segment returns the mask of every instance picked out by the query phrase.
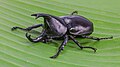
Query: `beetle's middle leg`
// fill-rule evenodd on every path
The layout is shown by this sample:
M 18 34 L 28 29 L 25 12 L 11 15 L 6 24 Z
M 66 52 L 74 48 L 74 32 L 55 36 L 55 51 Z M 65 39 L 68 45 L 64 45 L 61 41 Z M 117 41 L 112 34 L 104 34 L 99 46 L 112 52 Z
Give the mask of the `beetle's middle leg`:
M 37 28 L 41 26 L 43 27 L 43 24 L 39 24 L 35 25 L 25 28 L 18 27 L 16 26 L 10 29 L 13 31 L 17 29 L 28 31 L 33 30 L 31 29 Z
M 85 48 L 89 48 L 93 50 L 94 50 L 95 53 L 97 49 L 92 47 L 82 46 L 81 46 L 77 40 L 74 40 L 76 39 L 72 36 L 69 37 L 77 44 L 77 47 L 78 45 L 81 49 Z
M 100 40 L 108 39 L 112 39 L 113 37 L 114 36 L 109 37 L 101 38 L 90 36 L 82 35 L 83 38 L 86 38 L 95 40 L 99 41 Z
M 65 35 L 65 38 L 61 45 L 59 47 L 57 53 L 53 56 L 49 58 L 56 58 L 64 48 L 64 47 L 68 41 L 68 35 Z

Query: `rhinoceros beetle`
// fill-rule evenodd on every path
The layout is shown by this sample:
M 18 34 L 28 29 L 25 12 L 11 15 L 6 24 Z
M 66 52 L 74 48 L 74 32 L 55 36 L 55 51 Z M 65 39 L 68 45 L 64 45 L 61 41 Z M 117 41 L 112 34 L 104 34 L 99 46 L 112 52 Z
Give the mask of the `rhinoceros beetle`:
M 88 35 L 92 34 L 93 30 L 94 30 L 93 25 L 93 23 L 84 17 L 76 14 L 79 14 L 77 13 L 79 12 L 75 11 L 73 12 L 69 15 L 65 16 L 59 16 L 59 17 L 48 14 L 42 13 L 33 14 L 30 16 L 35 16 L 36 18 L 36 19 L 40 17 L 43 17 L 44 19 L 44 24 L 38 24 L 33 26 L 27 27 L 29 28 L 25 28 L 17 27 L 17 26 L 12 28 L 12 30 L 19 29 L 27 31 L 29 31 L 35 28 L 42 27 L 43 27 L 43 29 L 40 35 L 37 37 L 33 39 L 33 38 L 30 37 L 32 36 L 27 33 L 26 34 L 27 39 L 32 42 L 37 43 L 37 42 L 41 42 L 45 43 L 50 41 L 50 39 L 56 40 L 63 39 L 63 41 L 59 47 L 57 53 L 49 58 L 56 58 L 64 48 L 65 45 L 67 44 L 68 40 L 72 40 L 75 44 L 76 43 L 77 46 L 82 49 L 84 48 L 88 48 L 94 50 L 95 53 L 97 49 L 92 47 L 86 46 L 81 46 L 79 42 L 76 40 L 74 39 L 77 38 L 84 38 L 91 39 L 99 41 L 100 40 L 107 39 L 111 39 L 114 37 L 101 38 L 90 36 Z

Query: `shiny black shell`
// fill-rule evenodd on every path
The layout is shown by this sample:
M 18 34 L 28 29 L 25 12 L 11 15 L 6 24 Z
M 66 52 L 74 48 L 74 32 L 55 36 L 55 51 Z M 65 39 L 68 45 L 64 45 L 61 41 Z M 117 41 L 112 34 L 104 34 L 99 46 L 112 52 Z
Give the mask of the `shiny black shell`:
M 76 15 L 78 16 L 74 15 L 69 15 L 71 16 L 61 16 L 60 18 L 64 20 L 64 21 L 67 25 L 68 30 L 70 34 L 75 35 L 88 35 L 92 34 L 93 30 L 93 23 L 84 17 L 82 16 Z

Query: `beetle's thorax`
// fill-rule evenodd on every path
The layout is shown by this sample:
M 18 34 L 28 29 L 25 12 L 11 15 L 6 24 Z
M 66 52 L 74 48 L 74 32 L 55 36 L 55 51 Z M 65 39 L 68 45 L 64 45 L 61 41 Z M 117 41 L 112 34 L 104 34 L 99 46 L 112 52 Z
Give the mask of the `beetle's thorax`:
M 55 18 L 49 17 L 51 18 L 46 18 L 45 21 L 45 25 L 46 23 L 48 27 L 47 28 L 47 32 L 48 36 L 53 36 L 60 37 L 64 35 L 67 31 L 67 27 L 66 27 L 57 20 Z

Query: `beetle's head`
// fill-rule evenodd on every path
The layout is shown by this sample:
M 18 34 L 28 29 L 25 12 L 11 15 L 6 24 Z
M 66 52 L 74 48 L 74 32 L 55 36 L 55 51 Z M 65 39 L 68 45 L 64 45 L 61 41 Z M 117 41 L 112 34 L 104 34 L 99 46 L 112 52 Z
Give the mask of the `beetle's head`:
M 45 28 L 49 28 L 54 34 L 55 32 L 55 35 L 59 35 L 60 36 L 64 35 L 67 31 L 67 29 L 66 25 L 63 20 L 58 17 L 48 14 L 40 13 L 36 13 L 38 14 L 33 14 L 30 16 L 35 16 L 36 18 L 36 19 L 40 17 L 43 17 L 44 19 L 44 24 Z

